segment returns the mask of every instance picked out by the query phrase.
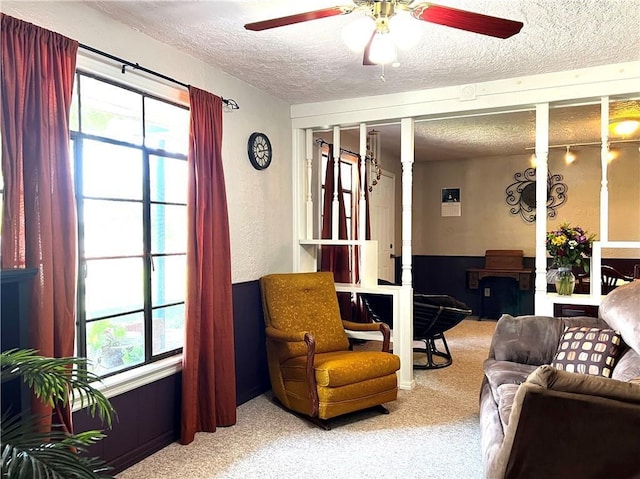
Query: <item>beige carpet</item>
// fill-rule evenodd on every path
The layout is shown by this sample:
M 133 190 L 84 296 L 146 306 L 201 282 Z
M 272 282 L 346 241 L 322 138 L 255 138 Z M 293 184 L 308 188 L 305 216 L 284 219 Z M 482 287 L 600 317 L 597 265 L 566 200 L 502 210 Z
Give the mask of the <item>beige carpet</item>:
M 482 362 L 486 357 L 495 322 L 467 319 L 446 334 L 454 360 L 452 366 L 438 370 L 415 370 L 417 387 L 411 391 L 400 391 L 398 400 L 387 405 L 391 413 L 385 416 L 374 412 L 363 412 L 331 420 L 332 431 L 324 431 L 272 404 L 270 393 L 258 397 L 239 407 L 237 425 L 227 428 L 220 428 L 214 433 L 198 433 L 194 442 L 188 446 L 173 444 L 118 475 L 118 479 L 182 478 L 199 479 L 226 478 L 371 478 L 375 477 L 396 478 L 481 479 L 482 473 L 478 416 L 478 396 L 482 375 Z

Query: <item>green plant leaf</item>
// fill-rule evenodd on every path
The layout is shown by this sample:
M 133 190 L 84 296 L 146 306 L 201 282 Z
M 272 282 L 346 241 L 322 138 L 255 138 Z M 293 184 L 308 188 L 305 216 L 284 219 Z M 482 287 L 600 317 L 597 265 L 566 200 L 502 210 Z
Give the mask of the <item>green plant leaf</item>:
M 108 469 L 99 458 L 84 457 L 88 447 L 106 436 L 100 431 L 87 431 L 70 435 L 56 429 L 43 433 L 38 430 L 40 417 L 26 414 L 12 414 L 7 410 L 0 418 L 1 479 L 100 479 L 113 478 L 108 473 Z M 116 412 L 106 397 L 92 385 L 100 379 L 86 368 L 87 362 L 85 358 L 49 358 L 37 355 L 34 350 L 14 350 L 0 352 L 0 374 L 3 382 L 22 376 L 23 381 L 31 388 L 39 399 L 51 405 L 68 405 L 76 399 L 93 415 L 97 415 L 110 427 Z
M 92 416 L 97 416 L 110 427 L 115 416 L 115 411 L 106 397 L 98 390 L 93 387 L 92 383 L 99 382 L 101 378 L 86 369 L 87 360 L 83 358 L 68 357 L 64 358 L 49 358 L 37 355 L 34 350 L 18 350 L 14 349 L 0 353 L 0 373 L 5 381 L 22 375 L 24 381 L 34 392 L 37 397 L 52 406 L 59 404 L 65 405 L 74 400 L 78 399 L 82 408 L 86 407 Z
M 38 431 L 37 417 L 30 415 L 11 415 L 4 413 L 0 420 L 1 441 L 0 441 L 2 478 L 11 479 L 43 478 L 62 479 L 86 479 L 109 478 L 108 469 L 103 462 L 98 459 L 81 456 L 85 452 L 87 446 L 105 436 L 99 431 L 87 431 L 79 434 L 69 435 L 57 430 L 45 433 Z

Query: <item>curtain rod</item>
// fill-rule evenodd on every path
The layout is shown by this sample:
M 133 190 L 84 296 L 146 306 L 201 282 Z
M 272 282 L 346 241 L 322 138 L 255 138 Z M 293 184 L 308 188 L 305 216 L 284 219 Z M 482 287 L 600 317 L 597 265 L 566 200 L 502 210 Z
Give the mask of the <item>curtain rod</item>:
M 360 156 L 361 155 L 357 153 L 341 147 L 340 149 L 342 153 L 343 152 L 351 154 L 359 158 Z M 317 138 L 315 141 L 320 144 L 324 144 L 333 146 L 333 144 L 326 141 L 320 138 Z
M 137 63 L 133 63 L 105 52 L 89 46 L 79 43 L 79 47 L 91 52 L 105 57 L 122 64 L 121 70 L 124 75 L 127 65 L 135 70 L 140 70 L 146 73 L 181 86 L 188 89 L 191 86 L 160 73 L 141 66 Z M 222 102 L 231 110 L 235 110 L 239 109 L 239 106 L 235 100 L 231 99 L 222 98 Z

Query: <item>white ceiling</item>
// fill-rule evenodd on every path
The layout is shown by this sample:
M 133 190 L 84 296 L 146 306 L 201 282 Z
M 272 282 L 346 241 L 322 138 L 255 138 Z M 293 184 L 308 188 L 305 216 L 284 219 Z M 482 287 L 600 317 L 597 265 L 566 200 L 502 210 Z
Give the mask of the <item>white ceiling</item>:
M 344 44 L 341 35 L 343 29 L 363 15 L 359 12 L 259 32 L 245 31 L 243 24 L 338 5 L 349 5 L 350 0 L 314 0 L 296 1 L 274 0 L 227 0 L 223 1 L 88 1 L 91 6 L 129 26 L 178 49 L 291 104 L 333 100 L 466 84 L 624 62 L 640 60 L 640 0 L 441 0 L 438 4 L 524 22 L 524 27 L 516 36 L 503 40 L 415 20 L 422 30 L 421 43 L 412 50 L 399 53 L 400 67 L 387 67 L 381 82 L 382 67 L 362 66 L 362 53 L 353 53 Z M 416 130 L 417 156 L 426 159 L 460 158 L 515 151 L 522 154 L 524 146 L 532 146 L 534 137 L 532 112 L 517 113 L 419 123 Z M 584 123 L 586 116 L 564 108 L 555 113 L 556 129 L 552 128 L 551 144 L 592 141 L 599 138 L 599 122 L 595 118 L 595 136 L 587 135 L 594 127 Z

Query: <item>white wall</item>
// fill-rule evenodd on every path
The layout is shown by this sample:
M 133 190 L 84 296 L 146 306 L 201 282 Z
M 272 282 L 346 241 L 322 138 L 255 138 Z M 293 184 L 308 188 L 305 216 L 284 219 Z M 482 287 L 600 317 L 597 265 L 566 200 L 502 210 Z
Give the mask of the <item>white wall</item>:
M 0 5 L 2 12 L 67 36 L 82 43 L 218 95 L 236 100 L 241 110 L 223 113 L 223 143 L 222 148 L 230 222 L 233 283 L 254 280 L 267 273 L 291 271 L 293 266 L 292 251 L 293 232 L 292 227 L 291 126 L 288 104 L 214 68 L 109 18 L 103 14 L 78 2 L 21 2 L 3 1 Z M 247 139 L 253 131 L 260 131 L 269 135 L 274 151 L 273 162 L 267 170 L 255 171 L 247 159 Z

